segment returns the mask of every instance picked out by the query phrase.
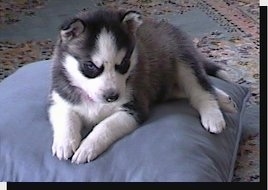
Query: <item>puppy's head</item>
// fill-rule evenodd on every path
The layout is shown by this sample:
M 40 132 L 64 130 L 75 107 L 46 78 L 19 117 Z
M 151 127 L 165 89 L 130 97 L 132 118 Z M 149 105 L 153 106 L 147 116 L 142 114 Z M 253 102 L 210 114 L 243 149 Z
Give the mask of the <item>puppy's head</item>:
M 121 99 L 125 97 L 127 93 L 126 82 L 129 75 L 136 63 L 135 38 L 136 31 L 142 22 L 141 16 L 138 12 L 132 11 L 116 11 L 102 11 L 104 10 L 93 13 L 85 12 L 78 15 L 78 16 L 67 21 L 62 26 L 60 32 L 60 36 L 57 47 L 59 50 L 62 61 L 61 62 L 73 86 L 80 88 L 84 92 L 95 102 L 104 103 L 110 103 Z

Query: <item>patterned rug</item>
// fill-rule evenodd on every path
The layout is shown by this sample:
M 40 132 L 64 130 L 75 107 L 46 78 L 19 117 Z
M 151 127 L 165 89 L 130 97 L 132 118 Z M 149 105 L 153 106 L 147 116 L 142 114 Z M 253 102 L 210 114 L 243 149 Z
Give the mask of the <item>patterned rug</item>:
M 212 31 L 204 36 L 199 38 L 195 38 L 194 42 L 203 54 L 225 68 L 230 74 L 235 82 L 250 87 L 252 95 L 247 106 L 259 105 L 259 44 L 259 0 L 253 0 L 189 0 L 126 0 L 124 1 L 104 0 L 102 1 L 96 1 L 96 6 L 99 7 L 134 9 L 142 11 L 147 16 L 152 17 L 159 16 L 165 19 L 165 15 L 171 13 L 179 15 L 183 15 L 194 9 L 200 10 L 222 27 L 228 32 L 228 36 L 223 35 L 222 31 Z M 50 59 L 53 47 L 53 39 L 27 40 L 24 42 L 18 42 L 10 40 L 0 40 L 0 81 L 11 74 L 23 65 L 39 60 Z M 259 182 L 260 178 L 259 173 L 259 135 L 258 131 L 250 134 L 241 140 L 241 141 L 233 179 L 234 182 Z M 34 17 L 38 11 L 45 8 L 50 1 L 48 0 L 0 0 L 0 35 L 1 29 L 11 25 L 15 25 L 23 20 L 20 18 L 30 17 Z M 86 7 L 82 9 L 88 9 L 91 7 Z

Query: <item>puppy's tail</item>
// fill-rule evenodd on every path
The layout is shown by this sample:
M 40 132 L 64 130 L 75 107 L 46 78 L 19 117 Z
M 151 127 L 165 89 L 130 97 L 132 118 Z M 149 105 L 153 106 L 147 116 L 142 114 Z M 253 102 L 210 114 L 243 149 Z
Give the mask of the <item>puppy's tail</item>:
M 218 78 L 222 79 L 226 81 L 231 82 L 231 81 L 230 77 L 229 77 L 227 72 L 224 69 L 217 65 L 212 62 L 208 61 L 204 61 L 203 64 L 205 70 L 208 75 L 214 76 Z

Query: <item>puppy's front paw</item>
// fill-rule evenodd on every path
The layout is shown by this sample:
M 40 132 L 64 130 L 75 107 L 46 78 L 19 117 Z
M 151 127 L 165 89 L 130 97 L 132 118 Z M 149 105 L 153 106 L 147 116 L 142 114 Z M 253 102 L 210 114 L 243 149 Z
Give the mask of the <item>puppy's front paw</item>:
M 218 109 L 211 109 L 201 114 L 201 120 L 203 127 L 207 130 L 212 133 L 220 133 L 225 129 L 226 125 L 224 118 L 220 110 Z
M 95 143 L 93 139 L 87 139 L 83 140 L 80 146 L 76 151 L 72 158 L 72 163 L 74 163 L 79 164 L 89 162 L 93 160 L 100 154 L 103 152 L 103 149 L 100 144 Z
M 66 160 L 71 157 L 78 147 L 81 141 L 81 136 L 79 135 L 67 135 L 59 137 L 54 137 L 53 141 L 52 150 L 53 155 L 57 156 L 61 161 L 63 159 Z

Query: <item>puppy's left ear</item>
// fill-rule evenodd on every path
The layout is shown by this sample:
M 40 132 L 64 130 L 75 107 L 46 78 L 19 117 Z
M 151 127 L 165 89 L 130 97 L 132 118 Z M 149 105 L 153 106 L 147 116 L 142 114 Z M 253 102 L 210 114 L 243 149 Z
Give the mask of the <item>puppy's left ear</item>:
M 75 38 L 76 38 L 81 34 L 83 33 L 85 29 L 85 25 L 83 21 L 77 18 L 73 18 L 73 19 L 66 20 L 62 26 L 61 27 L 60 33 L 61 39 L 65 42 L 70 41 Z
M 121 21 L 123 25 L 125 25 L 130 32 L 135 33 L 138 28 L 143 22 L 141 13 L 140 13 L 136 11 L 130 10 L 132 11 L 128 11 L 124 13 L 122 13 Z

